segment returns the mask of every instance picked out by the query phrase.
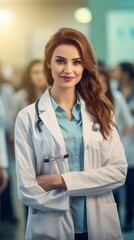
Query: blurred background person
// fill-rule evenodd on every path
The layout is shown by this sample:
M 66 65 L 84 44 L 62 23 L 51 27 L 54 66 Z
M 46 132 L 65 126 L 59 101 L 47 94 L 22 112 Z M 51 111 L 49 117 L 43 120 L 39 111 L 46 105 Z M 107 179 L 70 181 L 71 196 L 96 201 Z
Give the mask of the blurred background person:
M 133 65 L 129 62 L 122 62 L 114 68 L 113 74 L 113 78 L 118 81 L 118 89 L 124 96 L 127 102 L 131 112 L 134 117 L 134 72 Z
M 99 65 L 99 78 L 102 84 L 103 90 L 108 99 L 111 101 L 114 106 L 115 112 L 116 122 L 117 126 L 120 136 L 122 142 L 124 143 L 124 139 L 128 139 L 128 138 L 131 134 L 133 130 L 134 123 L 133 118 L 131 114 L 130 110 L 124 97 L 121 92 L 120 92 L 117 90 L 112 88 L 112 90 L 111 91 L 110 82 L 110 78 L 108 70 L 103 66 Z M 120 194 L 121 188 L 119 188 L 113 191 L 114 193 L 115 201 L 116 201 L 120 217 L 121 219 L 121 212 L 120 214 L 121 207 L 121 203 L 120 205 L 121 199 Z M 125 150 L 126 152 L 126 148 L 125 146 Z
M 14 89 L 12 82 L 13 74 L 12 68 L 10 66 L 1 64 L 0 67 L 0 94 L 2 102 L 2 105 L 5 113 L 4 124 L 5 137 L 5 142 L 6 146 L 5 146 L 7 158 L 8 158 L 8 175 L 9 179 L 8 183 L 6 187 L 1 194 L 1 205 L 3 206 L 1 209 L 0 218 L 1 216 L 1 221 L 4 221 L 12 223 L 17 223 L 18 220 L 15 213 L 13 204 L 12 193 L 12 176 L 13 178 L 12 169 L 12 162 L 10 145 L 11 133 L 12 124 L 13 124 L 12 118 L 10 113 L 11 101 L 13 95 Z
M 0 94 L 0 224 L 1 222 L 1 209 L 5 207 L 3 206 L 5 205 L 1 204 L 1 195 L 4 190 L 7 186 L 8 180 L 8 166 L 7 149 L 6 143 L 5 130 L 5 123 L 6 115 L 4 109 L 4 107 L 1 96 Z M 1 236 L 1 223 L 0 225 L 0 238 Z
M 134 123 L 132 115 L 129 107 L 125 98 L 121 92 L 119 90 L 111 88 L 110 85 L 110 79 L 108 70 L 102 66 L 99 66 L 99 78 L 102 84 L 103 90 L 105 94 L 113 104 L 115 109 L 116 122 L 121 139 L 122 143 L 123 143 L 128 162 L 128 164 L 131 159 L 132 162 L 132 155 L 130 160 L 128 154 L 127 152 L 128 150 L 128 139 L 131 139 L 132 142 L 129 142 L 131 145 L 129 149 L 131 148 L 133 140 L 132 141 L 131 137 L 133 134 Z M 129 183 L 132 187 L 133 184 L 130 184 L 130 179 L 128 182 L 128 175 L 127 177 L 126 186 L 126 212 L 130 201 L 131 203 L 129 207 L 131 206 L 131 217 L 133 213 L 132 207 L 133 203 L 133 196 L 132 198 L 133 190 L 133 186 L 131 190 L 132 191 L 129 190 L 128 185 Z M 120 189 L 114 190 L 114 195 L 116 202 L 118 206 L 119 214 L 120 212 L 120 190 L 122 189 L 118 188 Z M 125 225 L 123 228 L 124 231 L 128 231 L 132 230 L 132 224 L 127 225 L 127 218 L 126 216 Z M 131 182 L 132 180 L 132 174 L 131 176 Z M 129 193 L 128 195 L 127 191 L 129 191 L 130 191 Z M 115 76 L 114 74 L 114 78 L 116 79 Z M 134 179 L 134 174 L 133 177 Z M 132 150 L 131 153 L 132 154 Z
M 5 130 L 5 114 L 3 106 L 3 103 L 0 95 L 0 193 L 6 188 L 8 180 L 8 172 L 7 170 L 8 166 L 7 151 L 6 147 Z M 1 211 L 1 203 L 0 205 L 0 213 Z
M 124 137 L 128 137 L 131 133 L 133 129 L 134 123 L 133 118 L 131 114 L 130 110 L 125 99 L 123 95 L 120 91 L 116 90 L 111 90 L 110 85 L 110 80 L 109 73 L 107 69 L 101 66 L 99 66 L 99 78 L 103 86 L 103 89 L 107 98 L 111 101 L 114 106 L 115 112 L 116 121 L 119 133 L 121 138 Z
M 43 93 L 47 86 L 47 85 L 43 70 L 43 64 L 41 60 L 35 59 L 30 62 L 22 74 L 21 86 L 20 87 L 14 94 L 12 99 L 11 110 L 11 114 L 15 122 L 15 120 L 17 115 L 20 110 L 30 104 L 31 104 L 37 100 Z
M 126 215 L 125 220 L 124 231 L 129 231 L 133 229 L 134 209 L 134 152 L 133 154 L 134 148 L 134 127 L 133 130 L 130 135 L 122 139 L 125 150 L 126 156 L 128 163 L 128 172 L 126 182 Z M 128 62 L 122 62 L 114 69 L 113 74 L 113 78 L 117 80 L 119 84 L 119 88 L 118 88 L 125 98 L 129 108 L 133 117 L 133 122 L 134 120 L 134 73 L 132 64 Z

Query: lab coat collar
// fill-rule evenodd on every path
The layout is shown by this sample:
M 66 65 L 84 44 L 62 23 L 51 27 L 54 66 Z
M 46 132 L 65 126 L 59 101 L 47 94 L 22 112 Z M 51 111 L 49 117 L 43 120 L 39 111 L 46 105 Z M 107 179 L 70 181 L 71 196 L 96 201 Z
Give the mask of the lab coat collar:
M 40 113 L 45 111 L 49 109 L 50 111 L 50 105 L 52 109 L 52 105 L 50 97 L 50 92 L 49 94 L 50 86 L 44 93 L 41 97 L 39 103 L 39 111 Z M 82 98 L 78 92 L 77 92 L 79 100 L 80 100 L 80 104 L 83 109 L 85 110 L 86 108 L 84 100 Z
M 39 113 L 41 113 L 45 111 L 50 108 L 51 102 L 49 90 L 50 90 L 50 86 L 44 93 L 41 97 L 39 101 L 39 107 L 38 105 L 39 109 Z
M 52 106 L 51 100 L 50 98 L 49 89 L 47 89 L 40 99 L 39 104 L 39 116 L 42 121 L 44 124 L 48 129 L 59 146 L 62 151 L 62 155 L 66 154 L 66 151 L 64 139 L 61 131 L 56 117 L 55 112 Z

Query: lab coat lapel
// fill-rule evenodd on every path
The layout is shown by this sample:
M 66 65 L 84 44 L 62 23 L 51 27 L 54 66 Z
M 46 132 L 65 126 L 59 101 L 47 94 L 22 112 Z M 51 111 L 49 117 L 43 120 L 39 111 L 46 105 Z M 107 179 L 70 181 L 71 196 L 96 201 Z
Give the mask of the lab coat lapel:
M 86 148 L 88 147 L 89 143 L 89 135 L 91 140 L 92 135 L 92 128 L 93 120 L 93 116 L 87 111 L 86 106 L 84 101 L 78 93 L 81 105 L 82 122 L 83 124 L 83 132 L 84 144 Z
M 51 102 L 49 91 L 47 90 L 42 96 L 39 102 L 39 109 L 40 115 L 39 115 L 42 121 L 48 129 L 54 138 L 56 142 L 60 147 L 61 150 L 62 148 L 63 153 L 61 154 L 65 154 L 66 152 L 64 139 L 60 128 L 58 124 L 58 122 L 53 108 Z
M 93 132 L 92 131 L 93 118 L 91 114 L 89 114 L 88 110 L 87 112 L 86 106 L 84 101 L 81 97 L 80 95 L 79 97 L 81 104 L 81 112 L 82 116 L 83 130 L 83 134 L 84 148 L 84 168 L 85 170 L 89 168 L 89 158 L 88 160 L 85 156 L 86 156 L 86 151 L 88 151 L 90 146 L 90 144 L 92 137 Z

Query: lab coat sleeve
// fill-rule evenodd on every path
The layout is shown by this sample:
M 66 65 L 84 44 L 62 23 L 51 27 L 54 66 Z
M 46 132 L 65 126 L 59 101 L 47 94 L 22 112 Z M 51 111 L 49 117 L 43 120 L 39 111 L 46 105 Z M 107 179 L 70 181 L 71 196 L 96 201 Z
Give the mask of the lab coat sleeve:
M 20 200 L 21 200 L 23 204 L 31 207 L 38 210 L 43 211 L 64 211 L 68 210 L 69 206 L 69 197 L 65 195 L 65 191 L 61 190 L 62 189 L 57 189 L 47 192 L 42 188 L 38 185 L 36 178 L 36 165 L 35 161 L 36 155 L 33 144 L 32 137 L 30 131 L 30 124 L 27 120 L 27 116 L 25 116 L 25 111 L 24 113 L 23 110 L 18 114 L 16 121 L 15 128 L 15 147 L 16 169 L 17 176 L 18 194 Z
M 79 172 L 71 172 L 62 174 L 62 176 L 66 184 L 67 188 L 66 194 L 72 196 L 86 196 L 97 195 L 105 193 L 114 189 L 124 184 L 126 176 L 127 170 L 127 164 L 126 159 L 124 154 L 124 150 L 120 141 L 116 128 L 114 128 L 112 132 L 112 135 L 106 145 L 107 150 L 106 155 L 106 160 L 105 165 L 99 168 L 91 169 L 85 171 Z

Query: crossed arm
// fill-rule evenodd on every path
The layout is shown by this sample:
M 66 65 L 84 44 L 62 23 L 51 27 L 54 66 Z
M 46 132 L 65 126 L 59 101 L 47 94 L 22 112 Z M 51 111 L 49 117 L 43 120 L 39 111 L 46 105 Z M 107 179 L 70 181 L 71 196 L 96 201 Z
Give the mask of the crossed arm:
M 66 185 L 64 180 L 61 175 L 57 174 L 52 174 L 54 175 L 40 175 L 36 177 L 37 181 L 40 186 L 41 187 L 46 191 L 48 191 L 59 188 L 66 188 Z

